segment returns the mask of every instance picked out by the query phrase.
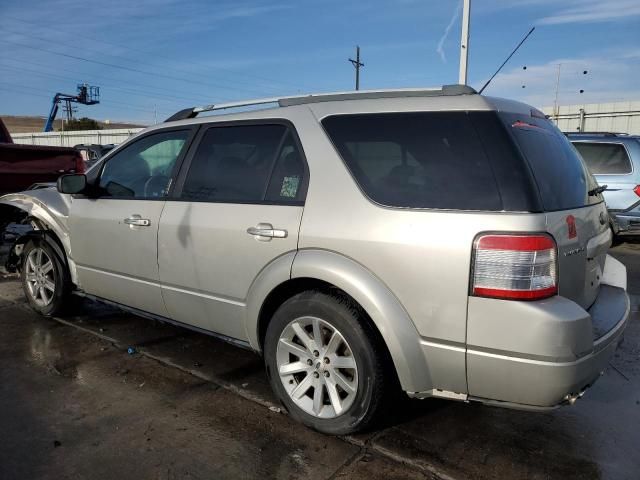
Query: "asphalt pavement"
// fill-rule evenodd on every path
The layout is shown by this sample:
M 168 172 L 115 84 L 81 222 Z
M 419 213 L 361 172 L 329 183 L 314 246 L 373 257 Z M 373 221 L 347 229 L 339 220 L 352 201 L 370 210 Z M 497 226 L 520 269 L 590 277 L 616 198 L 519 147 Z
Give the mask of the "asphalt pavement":
M 532 413 L 440 400 L 409 400 L 399 403 L 376 431 L 344 438 L 320 435 L 292 421 L 278 405 L 269 388 L 260 357 L 201 334 L 133 316 L 93 302 L 84 301 L 77 315 L 48 320 L 30 312 L 15 275 L 0 280 L 0 479 L 227 479 L 245 478 L 366 479 L 633 479 L 640 478 L 640 264 L 640 244 L 633 241 L 618 246 L 611 252 L 627 265 L 633 314 L 623 343 L 604 376 L 575 405 L 544 413 Z

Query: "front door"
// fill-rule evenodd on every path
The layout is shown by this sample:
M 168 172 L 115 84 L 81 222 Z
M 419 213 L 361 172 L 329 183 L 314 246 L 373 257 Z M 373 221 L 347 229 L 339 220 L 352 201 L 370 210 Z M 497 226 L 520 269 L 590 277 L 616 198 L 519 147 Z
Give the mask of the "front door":
M 186 160 L 174 199 L 168 202 L 162 214 L 158 239 L 160 276 L 164 300 L 170 317 L 176 320 L 237 339 L 247 340 L 244 323 L 246 298 L 251 285 L 260 272 L 274 260 L 288 253 L 296 252 L 306 184 L 306 165 L 292 128 L 285 124 L 237 124 L 230 126 L 212 126 L 202 131 L 192 158 Z
M 157 254 L 157 235 L 159 222 L 177 162 L 186 149 L 192 129 L 184 129 L 157 132 L 141 137 L 122 149 L 107 160 L 96 182 L 95 196 L 76 196 L 72 201 L 69 218 L 71 253 L 77 265 L 78 283 L 85 292 L 128 306 L 159 315 L 166 315 L 159 285 Z

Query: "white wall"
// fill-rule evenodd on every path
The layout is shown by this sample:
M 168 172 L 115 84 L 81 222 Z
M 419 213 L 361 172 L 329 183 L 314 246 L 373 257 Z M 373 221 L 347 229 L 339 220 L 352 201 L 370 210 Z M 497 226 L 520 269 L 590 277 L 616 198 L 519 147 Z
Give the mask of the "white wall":
M 640 101 L 625 102 L 560 106 L 558 110 L 557 121 L 558 127 L 565 132 L 575 132 L 580 131 L 581 117 L 580 110 L 584 109 L 583 132 L 607 132 L 626 133 L 640 135 Z M 550 115 L 555 121 L 556 117 L 553 107 L 545 107 L 543 110 L 545 114 Z
M 11 135 L 14 143 L 34 145 L 63 146 L 72 147 L 78 144 L 117 144 L 122 142 L 132 135 L 142 130 L 142 128 L 134 128 L 130 129 L 92 130 L 81 131 L 61 132 L 15 133 Z

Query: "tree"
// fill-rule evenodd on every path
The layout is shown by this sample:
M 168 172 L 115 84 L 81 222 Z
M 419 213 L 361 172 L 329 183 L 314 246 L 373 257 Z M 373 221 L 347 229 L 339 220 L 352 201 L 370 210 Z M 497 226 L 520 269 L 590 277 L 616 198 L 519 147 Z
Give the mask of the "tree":
M 64 123 L 64 130 L 67 131 L 90 130 L 101 130 L 102 128 L 96 120 L 85 117 L 78 119 L 73 119 L 70 121 Z

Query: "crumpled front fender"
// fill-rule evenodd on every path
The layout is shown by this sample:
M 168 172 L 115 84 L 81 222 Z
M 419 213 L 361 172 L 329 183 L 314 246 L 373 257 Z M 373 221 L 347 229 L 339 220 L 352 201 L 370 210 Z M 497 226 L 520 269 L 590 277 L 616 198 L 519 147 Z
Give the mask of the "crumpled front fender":
M 70 247 L 68 224 L 68 217 L 72 199 L 70 195 L 60 193 L 54 188 L 46 188 L 7 194 L 0 198 L 0 205 L 7 205 L 24 211 L 31 217 L 38 219 L 42 226 L 56 235 L 62 246 L 66 255 L 72 282 L 77 284 L 76 268 Z

